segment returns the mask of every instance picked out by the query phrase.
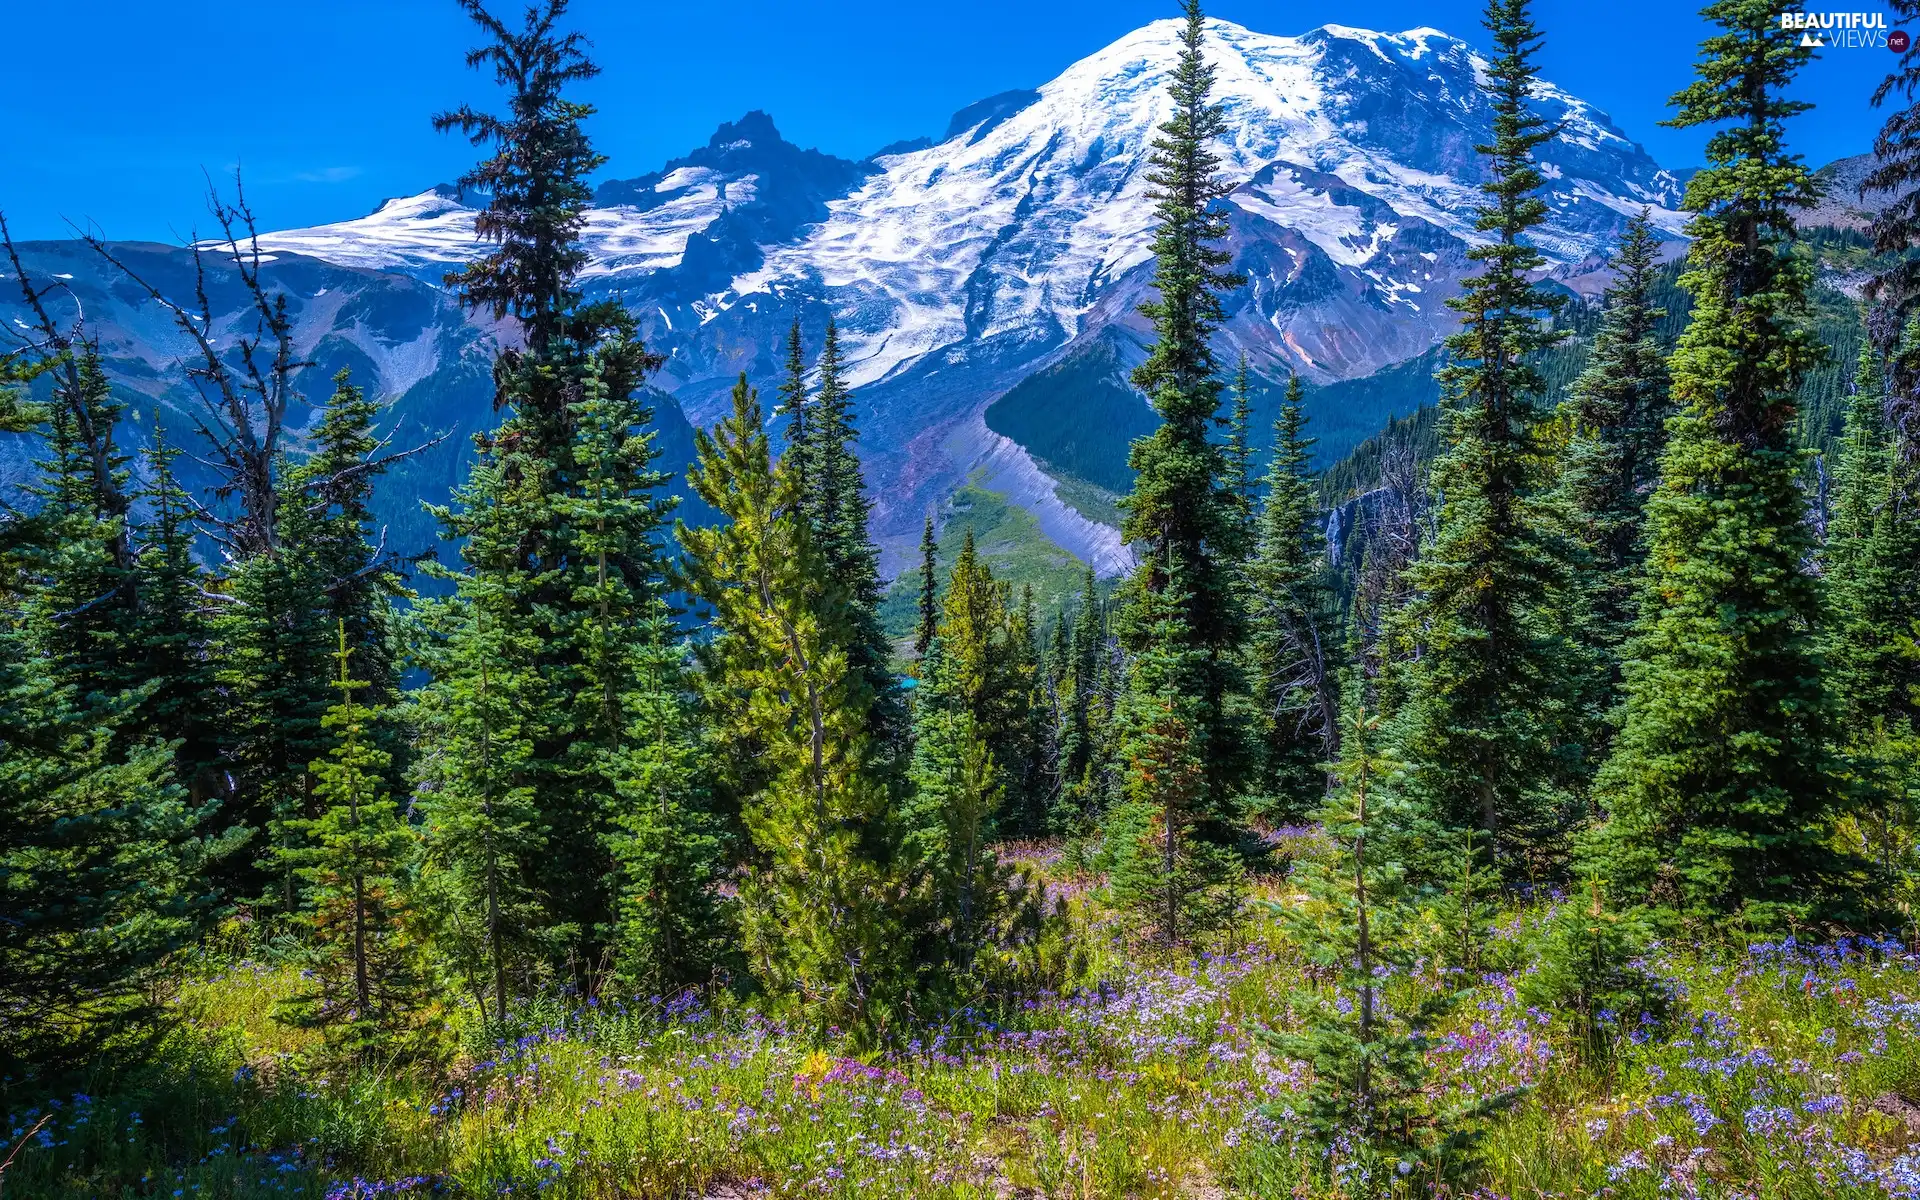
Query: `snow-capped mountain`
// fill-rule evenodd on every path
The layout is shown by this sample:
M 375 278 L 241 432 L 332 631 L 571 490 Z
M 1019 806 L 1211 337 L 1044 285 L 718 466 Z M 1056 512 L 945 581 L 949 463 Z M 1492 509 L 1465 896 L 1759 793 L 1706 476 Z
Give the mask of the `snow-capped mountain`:
M 829 314 L 838 321 L 858 398 L 878 533 L 895 568 L 924 514 L 968 479 L 1017 500 L 1060 545 L 1108 570 L 1124 564 L 1127 553 L 1097 504 L 1067 503 L 1055 482 L 1076 475 L 1075 463 L 1030 454 L 1063 379 L 1098 399 L 1058 418 L 1133 429 L 1151 416 L 1123 382 L 1149 331 L 1135 310 L 1151 286 L 1148 160 L 1156 126 L 1166 119 L 1181 22 L 1168 19 L 1136 30 L 1035 89 L 1003 93 L 962 110 L 941 139 L 901 143 L 858 163 L 793 146 L 757 111 L 719 129 L 707 145 L 651 174 L 601 185 L 584 234 L 589 293 L 624 299 L 668 363 L 658 380 L 699 424 L 714 419 L 739 372 L 770 384 L 788 324 L 798 318 L 815 348 Z M 1296 370 L 1317 382 L 1361 376 L 1423 352 L 1453 324 L 1445 303 L 1467 270 L 1482 167 L 1473 147 L 1490 139 L 1491 111 L 1476 82 L 1486 63 L 1465 43 L 1429 28 L 1388 35 L 1331 24 L 1290 38 L 1211 21 L 1206 46 L 1228 131 L 1219 148 L 1223 172 L 1237 185 L 1228 199 L 1235 266 L 1248 281 L 1227 298 L 1221 349 L 1272 379 Z M 1535 105 L 1561 132 L 1539 151 L 1551 214 L 1536 242 L 1555 263 L 1572 265 L 1606 249 L 1628 214 L 1648 205 L 1661 229 L 1678 233 L 1680 186 L 1601 112 L 1549 85 Z M 445 271 L 485 250 L 472 241 L 474 207 L 446 187 L 390 201 L 361 219 L 261 236 L 266 251 L 438 284 Z

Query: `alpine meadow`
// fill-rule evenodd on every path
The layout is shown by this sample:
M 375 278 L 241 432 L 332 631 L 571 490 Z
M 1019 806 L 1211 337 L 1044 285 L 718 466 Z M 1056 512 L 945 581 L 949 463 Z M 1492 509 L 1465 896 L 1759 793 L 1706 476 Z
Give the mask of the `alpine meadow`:
M 1434 28 L 1260 33 L 1183 4 L 1046 81 L 967 105 L 946 130 L 853 159 L 795 145 L 757 108 L 658 170 L 622 179 L 596 144 L 605 59 L 569 0 L 441 0 L 463 23 L 469 100 L 415 120 L 471 163 L 457 178 L 333 223 L 281 229 L 244 171 L 210 182 L 203 227 L 172 244 L 0 230 L 0 1200 L 558 1197 L 570 1200 L 1452 1198 L 1920 1200 L 1920 41 L 1920 0 L 1832 33 L 1775 0 L 1714 0 L 1663 118 L 1703 159 L 1670 172 L 1597 108 L 1541 77 L 1555 14 L 1532 0 L 1486 0 L 1471 43 Z M 1803 158 L 1810 74 L 1872 61 L 1871 152 L 1822 164 Z

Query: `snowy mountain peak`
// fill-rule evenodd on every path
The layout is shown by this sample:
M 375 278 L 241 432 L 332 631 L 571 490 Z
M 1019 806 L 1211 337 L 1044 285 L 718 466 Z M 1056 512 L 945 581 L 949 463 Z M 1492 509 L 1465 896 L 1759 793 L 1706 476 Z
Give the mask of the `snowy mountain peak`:
M 798 318 L 814 340 L 832 315 L 860 395 L 872 478 L 890 481 L 876 505 L 876 528 L 885 536 L 918 531 L 919 514 L 984 463 L 1018 485 L 1043 524 L 1089 555 L 1118 551 L 1086 542 L 1074 520 L 1046 507 L 1042 472 L 1021 468 L 981 422 L 987 404 L 1025 378 L 1098 344 L 1106 362 L 1137 362 L 1146 331 L 1136 309 L 1151 289 L 1149 159 L 1185 23 L 1171 18 L 1133 30 L 1035 88 L 1005 92 L 960 109 L 939 143 L 903 142 L 861 162 L 791 145 L 758 109 L 720 126 L 705 145 L 645 175 L 600 184 L 584 235 L 589 291 L 626 302 L 650 344 L 670 354 L 661 378 L 700 423 L 715 416 L 739 371 L 770 379 L 788 326 Z M 1222 340 L 1268 374 L 1297 370 L 1322 380 L 1360 375 L 1421 353 L 1454 325 L 1445 302 L 1468 272 L 1485 169 L 1474 147 L 1490 140 L 1492 109 L 1479 87 L 1487 61 L 1467 43 L 1430 27 L 1383 33 L 1330 23 L 1297 35 L 1268 34 L 1212 19 L 1204 43 L 1227 128 L 1216 151 L 1229 181 L 1230 249 L 1248 284 L 1227 298 Z M 1660 229 L 1678 235 L 1680 186 L 1599 110 L 1547 83 L 1533 103 L 1561 132 L 1537 151 L 1549 216 L 1533 240 L 1555 263 L 1577 263 L 1608 249 L 1628 215 L 1649 206 Z M 454 196 L 424 192 L 356 221 L 263 236 L 266 248 L 437 279 L 449 265 L 475 256 L 471 212 Z

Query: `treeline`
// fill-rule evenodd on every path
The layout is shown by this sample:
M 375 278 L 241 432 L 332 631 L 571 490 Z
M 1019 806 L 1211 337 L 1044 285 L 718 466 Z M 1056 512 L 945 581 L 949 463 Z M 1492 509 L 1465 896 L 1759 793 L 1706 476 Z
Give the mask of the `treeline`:
M 1891 206 L 1872 234 L 1885 260 L 1830 470 L 1811 470 L 1799 392 L 1825 360 L 1792 214 L 1813 200 L 1813 179 L 1782 142 L 1789 81 L 1806 60 L 1757 0 L 1723 0 L 1675 121 L 1717 128 L 1689 192 L 1684 324 L 1663 308 L 1657 236 L 1644 213 L 1628 223 L 1587 362 L 1552 408 L 1554 354 L 1570 327 L 1529 238 L 1547 214 L 1532 153 L 1553 131 L 1530 109 L 1538 38 L 1524 0 L 1492 0 L 1483 235 L 1444 362 L 1436 460 L 1383 440 L 1369 497 L 1329 527 L 1299 379 L 1288 384 L 1268 469 L 1254 475 L 1248 376 L 1214 348 L 1231 274 L 1202 16 L 1191 3 L 1167 121 L 1153 140 L 1155 344 L 1133 378 L 1162 420 L 1133 446 L 1123 531 L 1138 569 L 1044 614 L 967 544 L 943 573 L 928 518 L 912 652 L 887 640 L 852 398 L 833 323 L 814 347 L 796 323 L 769 401 L 743 374 L 726 418 L 700 436 L 689 484 L 718 521 L 676 523 L 642 385 L 661 364 L 617 302 L 587 303 L 576 284 L 594 153 L 573 87 L 597 71 L 551 0 L 513 27 L 466 0 L 507 104 L 435 117 L 487 153 L 460 184 L 490 199 L 477 224 L 491 251 L 447 280 L 464 303 L 520 331 L 493 364 L 499 420 L 437 518 L 446 536 L 440 559 L 409 564 L 383 543 L 368 502 L 398 448 L 380 430 L 381 407 L 343 374 L 310 431 L 283 427 L 303 374 L 283 305 L 261 285 L 243 197 L 214 210 L 254 306 L 244 334 L 219 337 L 205 299 L 149 294 L 177 319 L 205 405 L 186 435 L 153 428 L 139 469 L 118 446 L 125 413 L 88 330 L 56 320 L 57 285 L 13 267 L 40 327 L 8 367 L 5 429 L 44 440 L 32 501 L 0 522 L 8 619 L 0 633 L 0 1045 L 32 1060 L 141 1024 L 163 969 L 222 925 L 302 960 L 307 988 L 283 1008 L 340 1054 L 435 1054 L 450 993 L 502 1030 L 538 995 L 649 996 L 727 986 L 799 1025 L 883 1046 L 927 1022 L 1072 982 L 1076 949 L 1064 910 L 1002 852 L 1007 838 L 1057 837 L 1147 940 L 1178 946 L 1234 926 L 1282 826 L 1317 821 L 1326 841 L 1288 918 L 1302 951 L 1366 1002 L 1326 1006 L 1287 1051 L 1315 1064 L 1315 1127 L 1430 1161 L 1445 1123 L 1420 1109 L 1420 1015 L 1374 1006 L 1377 973 L 1401 960 L 1415 920 L 1445 930 L 1449 968 L 1476 969 L 1502 899 L 1575 888 L 1541 1000 L 1597 1015 L 1635 993 L 1630 959 L 1650 933 L 1890 927 L 1907 919 L 1920 774 L 1920 333 L 1904 256 L 1917 226 L 1911 200 Z M 1875 187 L 1897 192 L 1920 172 L 1897 122 L 1883 141 Z M 201 496 L 174 482 L 176 455 L 194 453 L 219 480 Z

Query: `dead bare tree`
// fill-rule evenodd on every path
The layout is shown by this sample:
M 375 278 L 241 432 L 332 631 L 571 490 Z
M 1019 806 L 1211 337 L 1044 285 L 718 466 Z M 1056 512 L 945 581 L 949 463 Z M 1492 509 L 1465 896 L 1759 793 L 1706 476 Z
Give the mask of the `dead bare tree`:
M 128 518 L 131 502 L 116 476 L 115 437 L 120 406 L 95 393 L 105 384 L 87 378 L 83 363 L 90 357 L 97 358 L 97 345 L 86 341 L 86 314 L 79 298 L 64 280 L 51 277 L 40 283 L 28 272 L 4 216 L 0 212 L 0 238 L 23 299 L 34 320 L 34 328 L 25 334 L 8 331 L 22 351 L 55 375 L 54 400 L 72 421 L 72 428 L 88 460 L 93 515 L 111 526 L 107 544 L 126 604 L 134 603 L 133 553 Z M 64 292 L 76 310 L 70 324 L 55 319 L 48 299 Z
M 223 503 L 237 500 L 238 512 L 205 512 L 209 532 L 231 559 L 275 554 L 279 551 L 280 495 L 276 477 L 289 411 L 300 399 L 299 375 L 314 363 L 297 354 L 284 293 L 270 293 L 262 278 L 263 256 L 258 243 L 256 225 L 236 171 L 234 200 L 230 205 L 209 182 L 208 208 L 220 228 L 220 237 L 207 242 L 190 238 L 195 284 L 191 305 L 174 300 L 138 272 L 104 239 L 83 230 L 80 235 L 97 254 L 172 314 L 175 324 L 197 346 L 198 361 L 185 366 L 203 404 L 193 418 L 208 447 L 207 456 L 192 456 L 217 474 L 211 495 Z M 207 256 L 211 253 L 231 262 L 249 299 L 248 311 L 235 318 L 239 327 L 223 353 L 207 286 Z

